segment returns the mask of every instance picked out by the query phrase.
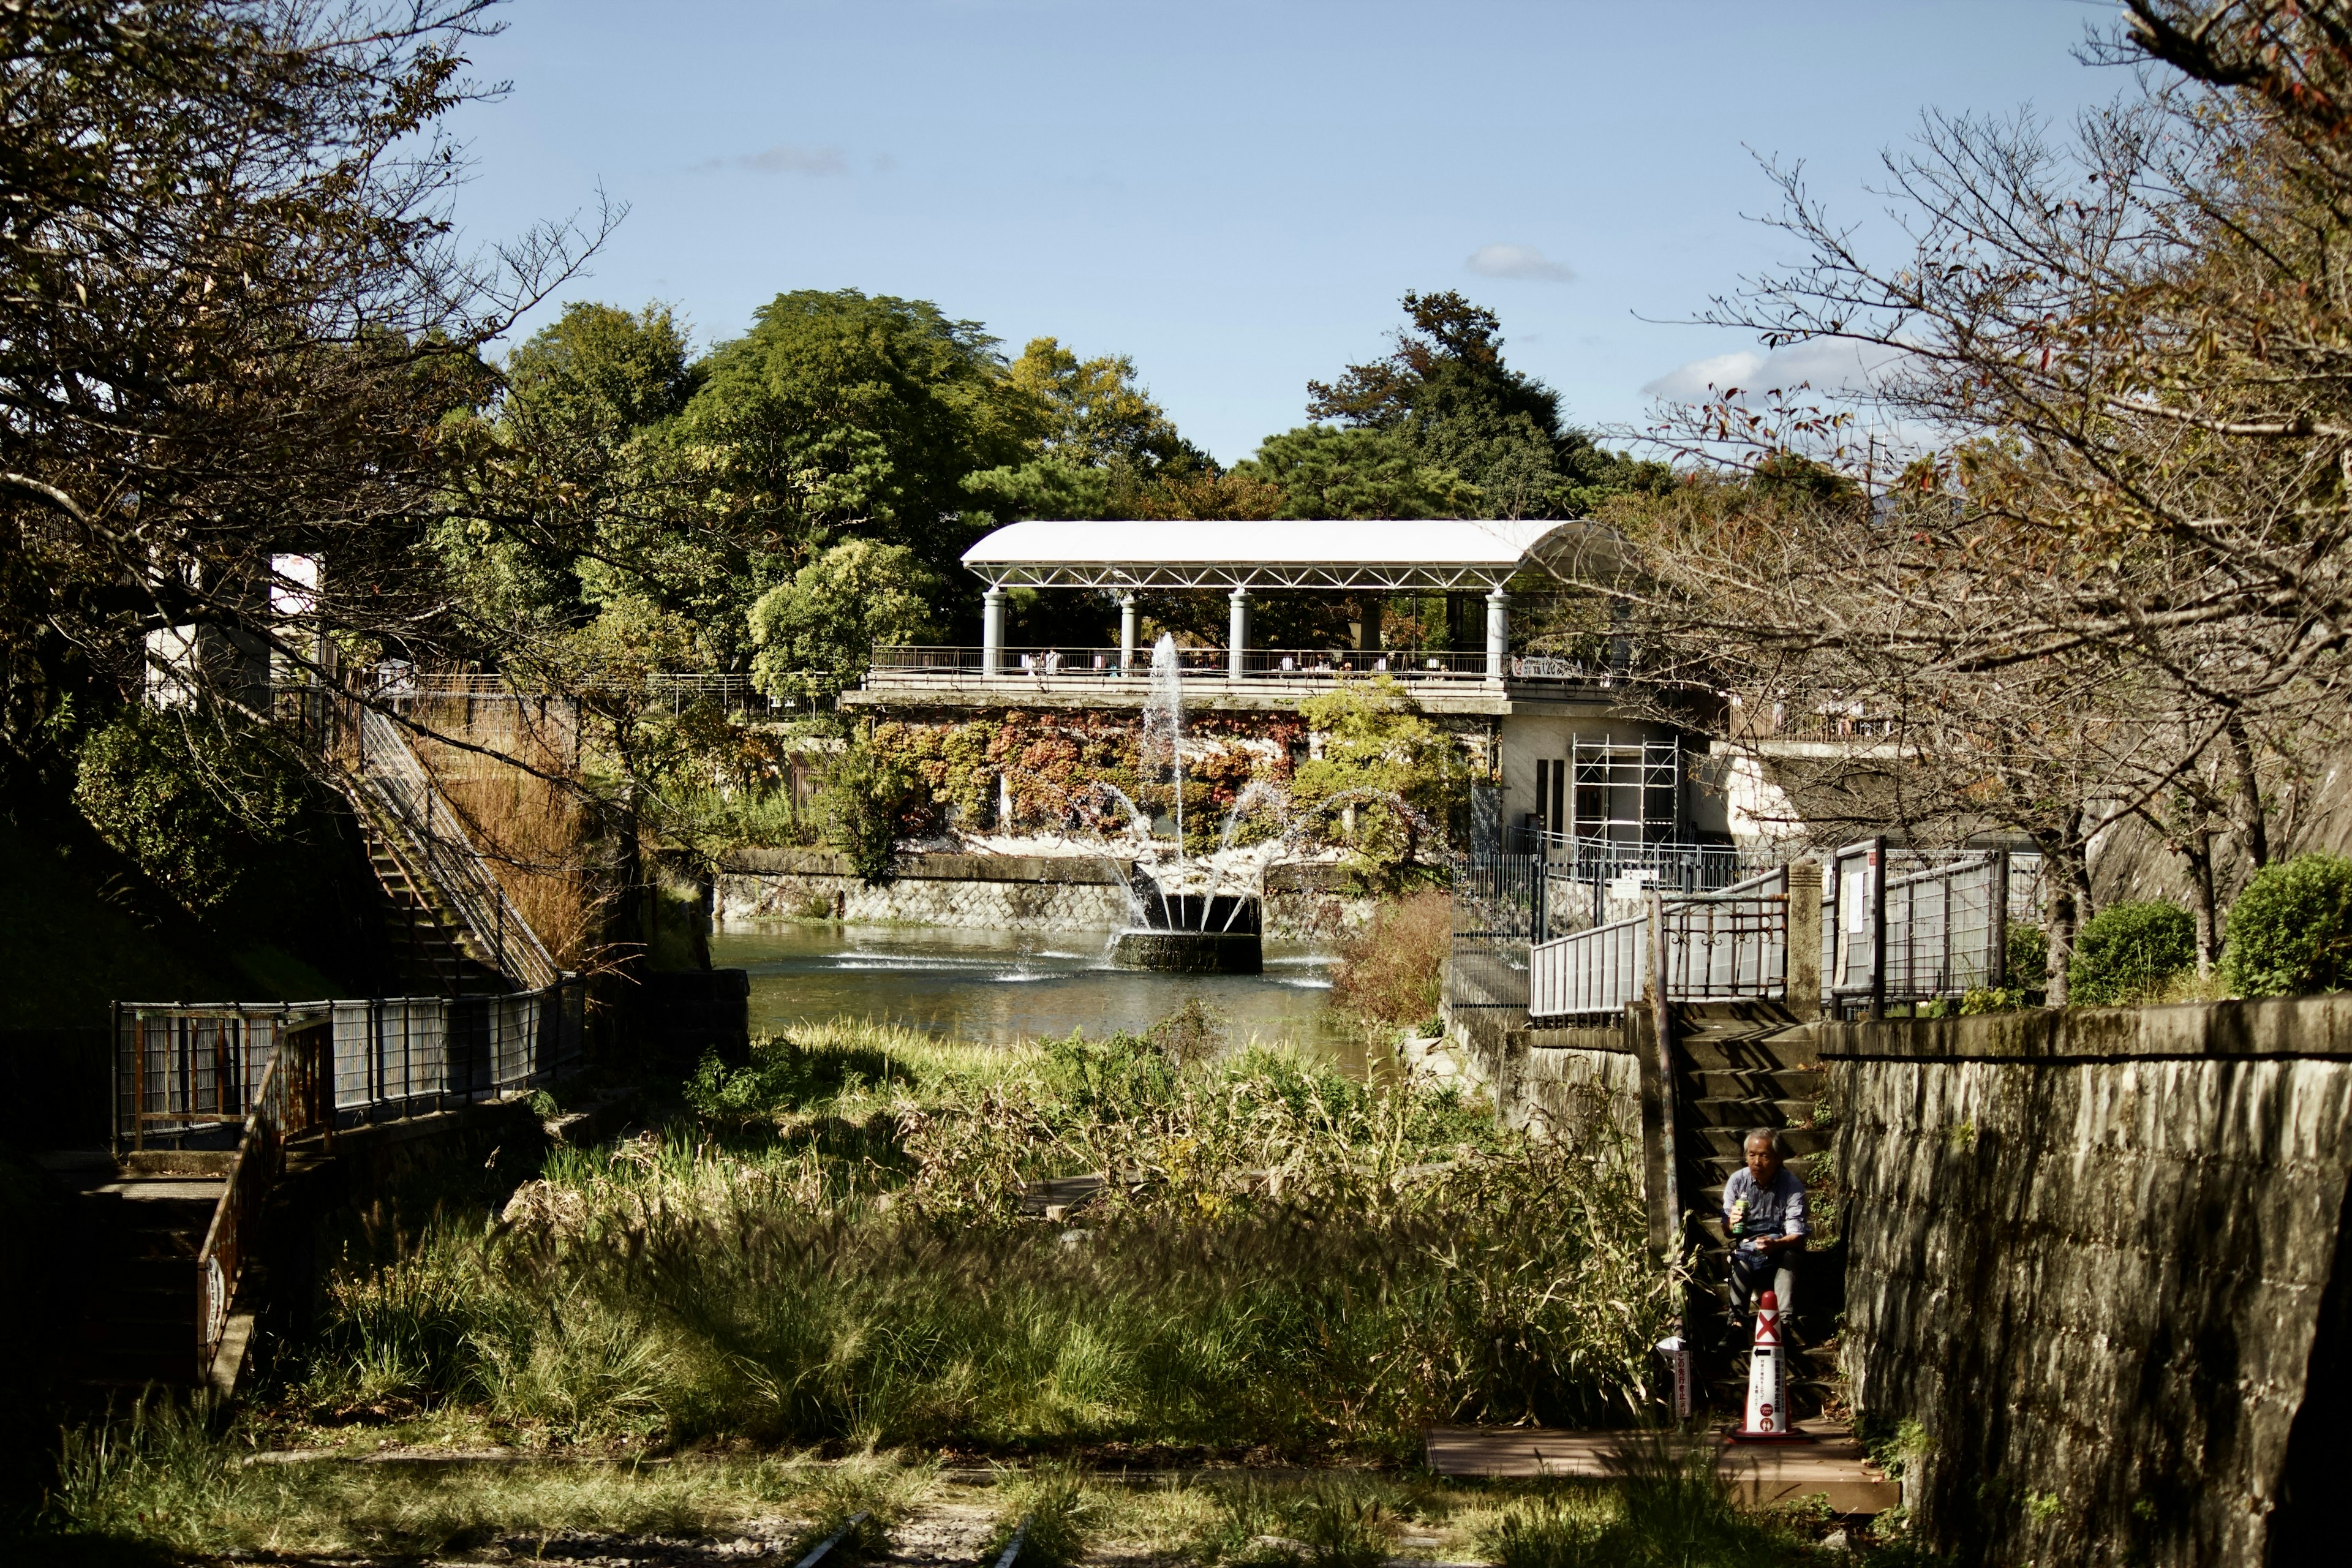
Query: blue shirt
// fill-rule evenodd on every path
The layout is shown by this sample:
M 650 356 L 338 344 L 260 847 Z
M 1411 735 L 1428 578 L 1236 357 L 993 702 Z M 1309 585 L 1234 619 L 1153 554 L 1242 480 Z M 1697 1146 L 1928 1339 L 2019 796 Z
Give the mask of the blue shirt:
M 1785 1163 L 1770 1185 L 1759 1185 L 1745 1167 L 1734 1172 L 1724 1187 L 1723 1205 L 1727 1233 L 1741 1249 L 1753 1249 L 1758 1239 L 1773 1237 L 1807 1235 L 1805 1188 L 1801 1180 Z

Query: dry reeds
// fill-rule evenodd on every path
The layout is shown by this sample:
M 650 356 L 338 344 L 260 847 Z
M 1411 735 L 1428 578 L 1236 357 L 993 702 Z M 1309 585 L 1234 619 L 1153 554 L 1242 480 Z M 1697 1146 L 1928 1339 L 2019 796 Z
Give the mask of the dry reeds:
M 1326 1068 L 1265 1052 L 1187 1064 L 1145 1038 L 1074 1039 L 999 1062 L 997 1072 L 869 1030 L 766 1044 L 740 1074 L 708 1068 L 693 1086 L 696 1121 L 599 1151 L 562 1154 L 499 1226 L 446 1225 L 391 1268 L 337 1280 L 305 1400 L 329 1408 L 465 1403 L 497 1423 L 551 1436 L 961 1444 L 999 1450 L 1100 1443 L 1402 1457 L 1432 1420 L 1625 1420 L 1646 1401 L 1667 1283 L 1649 1259 L 1638 1184 L 1622 1155 L 1496 1138 L 1484 1113 L 1439 1090 L 1370 1089 Z M 1109 1174 L 1099 1195 L 1066 1220 L 1024 1218 L 1023 1183 L 1086 1171 Z
M 510 900 L 562 969 L 594 968 L 610 895 L 597 876 L 602 849 L 578 785 L 576 716 L 561 701 L 436 699 L 429 711 L 413 715 L 437 738 L 420 738 L 415 747 Z
M 1381 904 L 1369 926 L 1343 942 L 1341 959 L 1332 976 L 1332 1004 L 1370 1023 L 1396 1026 L 1418 1024 L 1438 1016 L 1441 967 L 1451 948 L 1452 898 L 1443 889 L 1427 889 Z

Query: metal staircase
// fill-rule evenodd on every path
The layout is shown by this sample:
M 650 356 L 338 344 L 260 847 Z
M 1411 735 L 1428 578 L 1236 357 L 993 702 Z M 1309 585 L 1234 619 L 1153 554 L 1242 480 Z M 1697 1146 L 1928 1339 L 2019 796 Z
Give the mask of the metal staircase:
M 411 993 L 462 995 L 543 989 L 563 977 L 541 939 L 507 894 L 458 816 L 394 721 L 372 710 L 359 716 L 359 766 L 345 780 L 382 897 L 394 968 Z

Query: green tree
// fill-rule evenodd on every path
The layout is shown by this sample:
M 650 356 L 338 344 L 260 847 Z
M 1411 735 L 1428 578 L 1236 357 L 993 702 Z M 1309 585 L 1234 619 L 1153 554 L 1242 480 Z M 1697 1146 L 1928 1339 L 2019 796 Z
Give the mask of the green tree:
M 1236 474 L 1278 487 L 1284 498 L 1277 516 L 1296 518 L 1422 518 L 1467 515 L 1479 508 L 1482 494 L 1450 468 L 1424 461 L 1415 443 L 1395 430 L 1312 425 L 1266 438 L 1254 458 L 1236 466 Z
M 1036 396 L 1011 384 L 993 339 L 975 321 L 950 320 L 929 302 L 845 290 L 783 293 L 758 310 L 751 331 L 714 350 L 677 428 L 677 438 L 715 482 L 714 504 L 730 511 L 731 526 L 755 537 L 775 576 L 850 535 L 904 545 L 933 569 L 947 569 L 979 531 L 962 481 L 974 471 L 1020 463 L 1044 436 L 1048 419 Z
M 1359 873 L 1378 889 L 1391 889 L 1427 873 L 1454 815 L 1466 804 L 1472 772 L 1457 741 L 1430 720 L 1402 686 L 1383 676 L 1365 684 L 1342 682 L 1330 692 L 1300 704 L 1300 716 L 1323 738 L 1319 755 L 1297 765 L 1289 791 L 1295 810 L 1309 818 L 1324 837 L 1348 845 Z
M 97 831 L 192 911 L 204 915 L 229 904 L 248 883 L 278 869 L 300 836 L 304 795 L 302 776 L 264 732 L 247 727 L 191 742 L 184 715 L 132 706 L 85 737 L 79 752 L 75 801 Z
M 1454 290 L 1428 294 L 1408 291 L 1402 302 L 1410 324 L 1396 334 L 1393 352 L 1381 359 L 1347 367 L 1333 383 L 1309 382 L 1309 416 L 1392 436 L 1416 464 L 1456 474 L 1490 512 L 1505 516 L 1559 517 L 1583 515 L 1606 496 L 1629 489 L 1655 489 L 1669 479 L 1665 465 L 1636 462 L 1600 448 L 1586 432 L 1565 424 L 1555 391 L 1503 363 L 1499 319 Z M 1366 515 L 1447 515 L 1442 512 Z
M 505 365 L 505 393 L 493 408 L 457 427 L 450 444 L 462 455 L 470 491 L 459 514 L 436 526 L 433 542 L 457 590 L 457 619 L 481 657 L 532 669 L 570 659 L 530 641 L 578 627 L 617 601 L 635 601 L 628 616 L 667 612 L 720 627 L 739 627 L 751 574 L 750 542 L 725 532 L 724 513 L 701 505 L 690 479 L 660 435 L 683 411 L 700 378 L 685 333 L 667 308 L 651 305 L 634 314 L 605 304 L 579 302 L 514 351 Z
M 931 634 L 929 608 L 939 585 L 907 548 L 856 538 L 839 544 L 761 596 L 750 611 L 756 681 L 764 691 L 813 705 L 824 704 L 865 674 L 877 644 L 911 642 Z
M 1033 400 L 1044 415 L 1042 449 L 1048 456 L 1097 467 L 1124 463 L 1145 470 L 1168 463 L 1194 467 L 1206 459 L 1181 437 L 1164 411 L 1138 383 L 1136 368 L 1129 355 L 1103 355 L 1083 360 L 1051 336 L 1033 339 L 1006 370 L 1010 388 Z

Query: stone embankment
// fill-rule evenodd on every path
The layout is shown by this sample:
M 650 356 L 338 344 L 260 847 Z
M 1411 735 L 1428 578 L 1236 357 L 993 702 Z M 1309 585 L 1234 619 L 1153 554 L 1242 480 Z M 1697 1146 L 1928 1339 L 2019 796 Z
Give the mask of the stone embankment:
M 1843 1358 L 1857 1408 L 1884 1421 L 1914 1423 L 1906 1489 L 1929 1543 L 1965 1561 L 2168 1564 L 2298 1562 L 2336 1535 L 2333 1457 L 2347 1406 L 2352 1298 L 2344 1219 L 2352 1164 L 2352 995 L 2135 1009 L 2054 1010 L 1949 1020 L 1816 1025 L 1839 1121 L 1836 1163 L 1846 1194 L 1847 1295 Z
M 834 919 L 1016 931 L 1118 929 L 1129 922 L 1128 882 L 1134 873 L 1133 862 L 1076 857 L 928 853 L 902 855 L 888 882 L 868 886 L 838 854 L 820 850 L 740 848 L 721 858 L 712 892 L 713 914 L 721 924 L 771 919 Z M 1265 934 L 1277 938 L 1332 937 L 1358 928 L 1369 921 L 1372 901 L 1345 894 L 1330 867 L 1284 865 L 1268 874 Z
M 1745 1037 L 1731 1057 L 1701 1060 L 1706 1008 L 1676 1006 L 1674 1080 L 1650 1070 L 1646 1021 L 1580 1030 L 1454 1026 L 1465 1078 L 1492 1086 L 1501 1120 L 1574 1137 L 1639 1110 L 1655 1239 L 1667 1232 L 1659 1130 L 1672 1124 L 1687 1241 L 1694 1247 L 1745 1123 L 1780 1125 L 1801 1168 L 1837 1211 L 1838 1241 L 1808 1269 L 1815 1332 L 1834 1331 L 1846 1394 L 1866 1427 L 1904 1449 L 1905 1493 L 1923 1543 L 1957 1562 L 2140 1564 L 2336 1561 L 2335 1434 L 2352 1406 L 2352 995 L 2129 1009 L 2035 1010 L 1967 1019 L 1800 1023 Z

